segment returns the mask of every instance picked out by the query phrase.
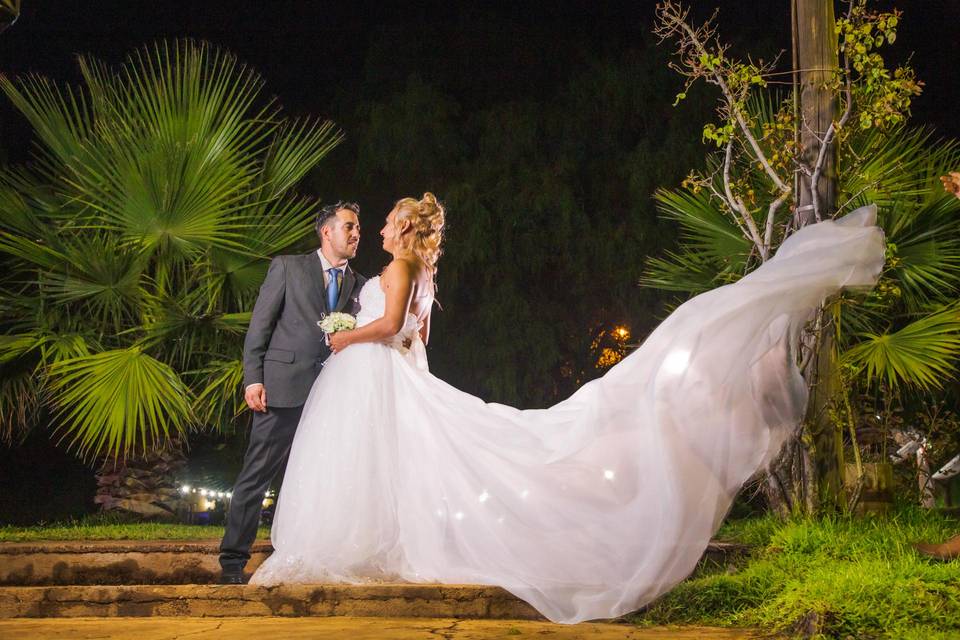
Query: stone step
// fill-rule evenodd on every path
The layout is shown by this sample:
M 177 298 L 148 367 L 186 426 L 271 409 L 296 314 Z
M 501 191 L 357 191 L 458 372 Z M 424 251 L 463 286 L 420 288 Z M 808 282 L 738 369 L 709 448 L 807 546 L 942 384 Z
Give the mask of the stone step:
M 539 621 L 402 618 L 329 617 L 323 618 L 257 617 L 217 618 L 152 617 L 148 618 L 61 618 L 0 620 L 0 639 L 36 639 L 41 638 L 115 640 L 167 640 L 174 638 L 249 640 L 272 638 L 289 640 L 505 640 L 515 637 L 557 640 L 718 640 L 775 640 L 782 637 L 761 630 L 683 626 L 657 627 L 639 627 L 629 624 L 588 623 L 562 625 Z
M 169 540 L 136 541 L 124 540 L 98 541 L 57 541 L 18 543 L 0 543 L 0 586 L 105 585 L 145 585 L 214 584 L 219 580 L 218 540 L 183 541 Z M 701 562 L 725 564 L 735 556 L 749 551 L 742 545 L 711 541 Z M 248 573 L 254 571 L 273 550 L 268 540 L 256 541 L 251 551 L 251 559 L 246 568 Z
M 156 616 L 211 617 L 270 616 L 294 617 L 303 616 L 338 616 L 542 620 L 541 616 L 529 605 L 501 588 L 471 585 L 378 584 L 372 585 L 318 584 L 265 587 L 245 585 L 167 585 L 0 587 L 0 618 L 133 617 Z
M 97 541 L 45 541 L 24 543 L 14 542 L 0 543 L 0 586 L 81 585 L 188 584 L 214 584 L 219 580 L 220 568 L 218 558 L 219 540 L 178 541 L 174 540 L 101 540 Z M 247 571 L 252 572 L 273 552 L 270 541 L 260 540 L 253 545 Z

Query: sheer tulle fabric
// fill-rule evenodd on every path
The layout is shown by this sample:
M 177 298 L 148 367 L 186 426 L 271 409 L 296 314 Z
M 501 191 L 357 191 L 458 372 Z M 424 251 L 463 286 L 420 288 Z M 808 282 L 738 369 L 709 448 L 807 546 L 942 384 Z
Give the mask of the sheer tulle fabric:
M 553 621 L 569 623 L 616 616 L 635 610 L 671 588 L 692 571 L 742 483 L 772 458 L 801 417 L 808 397 L 792 353 L 802 327 L 821 300 L 847 286 L 873 286 L 883 265 L 884 241 L 871 206 L 841 219 L 808 226 L 788 239 L 773 259 L 736 283 L 696 296 L 672 313 L 639 348 L 601 377 L 550 409 L 525 411 L 481 401 L 429 374 L 413 317 L 392 345 L 358 344 L 329 359 L 305 406 L 280 494 L 272 535 L 275 552 L 252 577 L 255 584 L 388 581 L 496 584 L 524 599 Z M 385 302 L 376 277 L 361 291 L 361 324 L 380 316 Z M 410 350 L 402 349 L 402 336 L 415 340 Z

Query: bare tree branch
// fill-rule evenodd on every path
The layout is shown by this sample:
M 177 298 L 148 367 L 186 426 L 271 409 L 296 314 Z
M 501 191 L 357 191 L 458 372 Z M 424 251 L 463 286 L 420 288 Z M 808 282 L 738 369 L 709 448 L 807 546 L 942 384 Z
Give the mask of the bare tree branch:
M 726 100 L 731 114 L 736 120 L 742 133 L 748 142 L 758 161 L 763 167 L 768 176 L 781 191 L 790 191 L 791 189 L 780 177 L 772 167 L 751 131 L 744 115 L 738 105 L 738 101 L 719 69 L 705 72 L 710 82 L 719 86 Z M 687 12 L 680 13 L 673 2 L 669 1 L 661 5 L 664 9 L 661 15 L 673 20 L 676 27 L 685 32 L 690 42 L 699 54 L 709 56 L 710 54 L 705 45 L 700 33 L 694 30 L 685 20 Z M 719 47 L 721 53 L 725 50 Z
M 738 212 L 743 220 L 749 231 L 749 237 L 757 248 L 763 260 L 767 260 L 767 250 L 764 246 L 755 223 L 747 208 L 743 202 L 733 194 L 730 177 L 732 162 L 734 140 L 732 137 L 727 143 L 724 163 L 723 180 L 724 189 L 727 201 L 731 208 L 735 217 Z
M 779 197 L 770 203 L 766 220 L 765 231 L 763 242 L 768 252 L 772 249 L 772 240 L 776 213 L 791 195 L 791 191 L 781 192 Z
M 778 174 L 762 149 L 741 106 L 749 91 L 749 85 L 742 82 L 736 91 L 731 87 L 724 74 L 725 66 L 714 64 L 705 64 L 702 60 L 723 59 L 727 48 L 717 43 L 710 43 L 716 33 L 712 23 L 717 13 L 697 28 L 688 22 L 689 10 L 672 0 L 668 0 L 657 7 L 658 21 L 655 31 L 661 42 L 669 38 L 677 39 L 677 54 L 683 66 L 671 62 L 672 67 L 687 79 L 686 88 L 698 77 L 719 87 L 724 97 L 724 106 L 721 112 L 725 119 L 734 121 L 753 157 L 777 189 L 778 195 L 769 206 L 763 236 L 744 202 L 733 193 L 730 175 L 732 160 L 734 135 L 727 142 L 724 166 L 724 199 L 735 216 L 739 215 L 747 231 L 746 235 L 755 245 L 763 261 L 767 260 L 771 254 L 773 229 L 776 213 L 793 191 L 793 187 L 786 183 Z

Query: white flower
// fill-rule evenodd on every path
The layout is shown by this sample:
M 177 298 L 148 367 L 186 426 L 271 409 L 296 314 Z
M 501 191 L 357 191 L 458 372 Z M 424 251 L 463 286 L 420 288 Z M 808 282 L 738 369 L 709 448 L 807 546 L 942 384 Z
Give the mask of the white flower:
M 357 322 L 355 317 L 350 314 L 341 312 L 334 312 L 325 316 L 318 324 L 323 331 L 328 334 L 355 328 Z

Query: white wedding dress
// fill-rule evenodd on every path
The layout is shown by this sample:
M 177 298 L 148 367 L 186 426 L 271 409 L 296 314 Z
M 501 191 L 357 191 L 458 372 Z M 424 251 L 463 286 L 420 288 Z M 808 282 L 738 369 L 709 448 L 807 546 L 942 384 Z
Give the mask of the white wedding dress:
M 396 581 L 499 585 L 531 604 L 550 620 L 567 623 L 623 615 L 651 601 L 691 573 L 742 484 L 775 455 L 804 412 L 807 393 L 793 353 L 801 329 L 821 300 L 847 286 L 873 286 L 884 264 L 884 238 L 870 206 L 841 219 L 809 226 L 791 236 L 772 259 L 738 282 L 695 297 L 678 308 L 638 348 L 605 374 L 550 409 L 524 411 L 483 401 L 456 389 L 430 374 L 413 315 L 391 344 L 355 344 L 329 359 L 310 393 L 293 445 L 272 528 L 274 554 L 254 573 L 252 584 Z M 375 277 L 361 291 L 360 325 L 382 316 L 385 298 Z M 403 349 L 403 338 L 413 339 L 410 349 Z

